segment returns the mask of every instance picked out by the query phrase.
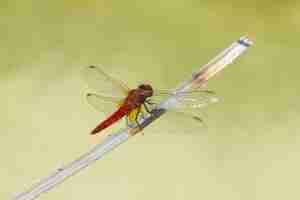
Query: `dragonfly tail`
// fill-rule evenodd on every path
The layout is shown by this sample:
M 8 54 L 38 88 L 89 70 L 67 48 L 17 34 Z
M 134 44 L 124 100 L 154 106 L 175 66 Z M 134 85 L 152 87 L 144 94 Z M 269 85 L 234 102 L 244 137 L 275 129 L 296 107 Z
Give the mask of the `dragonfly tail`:
M 121 106 L 118 110 L 111 115 L 105 120 L 99 124 L 96 128 L 92 130 L 90 134 L 94 135 L 95 134 L 96 134 L 110 126 L 121 119 L 122 118 L 129 112 L 129 110 L 127 106 Z

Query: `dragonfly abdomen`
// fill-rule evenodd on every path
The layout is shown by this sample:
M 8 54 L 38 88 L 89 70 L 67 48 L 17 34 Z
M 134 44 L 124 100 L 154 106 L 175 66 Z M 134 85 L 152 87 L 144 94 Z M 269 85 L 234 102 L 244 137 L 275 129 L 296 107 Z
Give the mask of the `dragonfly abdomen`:
M 121 119 L 122 118 L 127 114 L 130 112 L 130 107 L 127 105 L 123 105 L 115 112 L 111 115 L 105 120 L 98 125 L 91 133 L 91 134 L 95 134 L 101 131 L 110 126 Z

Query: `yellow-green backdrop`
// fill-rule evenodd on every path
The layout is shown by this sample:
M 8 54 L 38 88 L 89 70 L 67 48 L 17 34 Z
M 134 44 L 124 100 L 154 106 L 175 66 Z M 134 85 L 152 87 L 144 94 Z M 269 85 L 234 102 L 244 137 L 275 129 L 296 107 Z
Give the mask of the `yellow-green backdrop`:
M 96 138 L 92 138 L 87 134 L 104 116 L 96 112 L 85 103 L 84 94 L 86 86 L 79 76 L 82 67 L 92 64 L 102 64 L 106 71 L 127 82 L 132 86 L 145 81 L 152 83 L 155 88 L 170 88 L 184 79 L 233 41 L 245 34 L 251 36 L 255 43 L 245 55 L 210 82 L 208 87 L 216 91 L 221 101 L 205 110 L 206 128 L 200 128 L 192 121 L 179 118 L 164 117 L 145 130 L 145 135 L 135 137 L 90 167 L 42 197 L 45 200 L 117 199 L 130 200 L 170 199 L 243 200 L 264 200 L 299 199 L 300 172 L 299 89 L 300 2 L 295 0 L 279 1 L 261 0 L 252 1 L 164 0 L 143 1 L 91 0 L 40 1 L 2 0 L 0 4 L 0 143 L 1 147 L 0 188 L 0 199 L 8 199 L 16 192 L 20 192 L 61 165 L 77 157 L 96 143 Z M 109 130 L 117 130 L 121 124 Z M 190 126 L 188 133 L 183 130 Z

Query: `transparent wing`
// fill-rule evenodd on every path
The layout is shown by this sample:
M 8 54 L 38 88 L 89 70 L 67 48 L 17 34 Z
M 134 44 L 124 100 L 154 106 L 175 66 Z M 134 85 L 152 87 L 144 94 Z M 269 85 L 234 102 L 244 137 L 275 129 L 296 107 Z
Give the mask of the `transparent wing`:
M 176 93 L 172 91 L 164 90 L 159 90 L 155 91 L 153 96 L 151 98 L 150 102 L 157 103 L 165 99 L 169 96 L 173 96 L 177 99 L 177 103 L 174 108 L 170 108 L 173 109 L 180 109 L 178 110 L 185 109 L 197 109 L 202 108 L 210 104 L 218 102 L 218 98 L 215 93 L 214 91 L 208 90 L 204 90 L 197 89 L 186 92 L 178 92 Z
M 178 104 L 173 108 L 175 109 L 182 110 L 186 110 L 190 109 L 193 110 L 197 110 L 205 107 L 211 104 L 216 103 L 220 100 L 218 98 L 213 91 L 205 90 L 194 90 L 194 91 L 182 93 L 180 93 L 178 99 Z
M 112 113 L 123 103 L 123 99 L 122 98 L 114 97 L 110 97 L 104 96 L 94 93 L 88 93 L 86 96 L 87 101 L 94 109 L 107 115 Z
M 203 122 L 202 117 L 200 117 L 201 111 L 201 109 L 211 104 L 216 103 L 218 102 L 218 98 L 213 91 L 208 90 L 204 90 L 196 89 L 186 92 L 182 92 L 178 93 L 177 91 L 176 95 L 173 91 L 163 90 L 159 90 L 155 92 L 154 93 L 153 98 L 151 97 L 150 103 L 152 103 L 156 104 L 168 97 L 166 96 L 172 95 L 176 96 L 177 103 L 176 102 L 175 106 L 170 106 L 168 111 L 172 111 L 169 113 L 175 114 L 178 116 L 186 117 L 190 117 L 200 122 Z
M 101 95 L 109 97 L 109 96 L 114 97 L 123 97 L 127 95 L 130 89 L 126 86 L 126 84 L 121 81 L 114 78 L 104 72 L 101 68 L 102 67 L 94 66 L 88 66 L 82 70 L 82 76 L 84 80 L 85 80 L 90 88 L 95 90 L 95 92 Z

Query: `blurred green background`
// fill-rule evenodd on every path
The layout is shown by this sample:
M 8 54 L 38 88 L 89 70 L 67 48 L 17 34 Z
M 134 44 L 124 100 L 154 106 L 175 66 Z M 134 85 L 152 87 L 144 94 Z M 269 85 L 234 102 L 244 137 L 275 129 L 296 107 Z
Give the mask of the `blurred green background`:
M 0 199 L 9 199 L 15 192 L 20 192 L 40 178 L 44 177 L 61 165 L 74 159 L 95 145 L 95 139 L 87 134 L 104 116 L 94 111 L 85 101 L 84 94 L 87 89 L 79 74 L 82 67 L 92 64 L 102 64 L 108 72 L 134 86 L 144 81 L 150 82 L 157 88 L 169 88 L 177 84 L 242 35 L 250 35 L 256 44 L 244 55 L 222 73 L 210 81 L 208 87 L 216 91 L 222 102 L 205 109 L 207 129 L 197 128 L 193 121 L 175 123 L 164 117 L 145 130 L 145 135 L 134 137 L 104 158 L 41 198 L 45 200 L 80 199 L 149 199 L 264 200 L 299 199 L 300 169 L 299 104 L 299 88 L 300 2 L 295 0 L 285 1 L 258 0 L 254 1 L 179 0 L 127 1 L 66 0 L 38 1 L 2 0 L 0 4 L 0 47 L 1 135 Z M 194 130 L 192 134 L 185 134 L 183 127 L 190 127 Z M 171 129 L 176 129 L 177 134 L 172 134 Z M 121 124 L 109 130 L 117 130 Z

